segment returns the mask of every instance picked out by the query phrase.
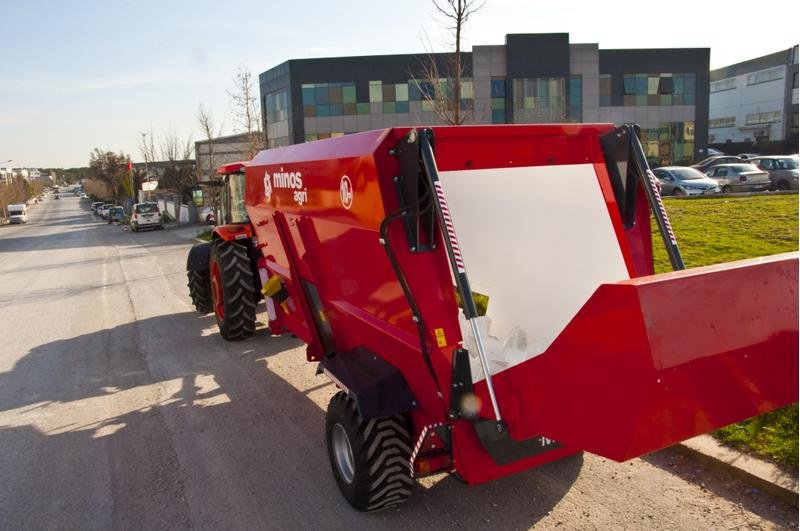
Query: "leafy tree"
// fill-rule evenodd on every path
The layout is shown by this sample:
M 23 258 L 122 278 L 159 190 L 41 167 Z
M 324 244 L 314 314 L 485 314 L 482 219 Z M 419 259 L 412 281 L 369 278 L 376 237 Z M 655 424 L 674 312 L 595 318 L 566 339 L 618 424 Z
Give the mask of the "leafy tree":
M 128 171 L 130 156 L 120 152 L 119 154 L 109 151 L 103 151 L 96 147 L 90 156 L 89 169 L 90 176 L 101 181 L 106 184 L 113 194 L 114 200 L 118 201 L 121 196 L 120 192 L 125 192 L 125 194 L 131 197 L 133 196 L 130 182 L 131 176 Z

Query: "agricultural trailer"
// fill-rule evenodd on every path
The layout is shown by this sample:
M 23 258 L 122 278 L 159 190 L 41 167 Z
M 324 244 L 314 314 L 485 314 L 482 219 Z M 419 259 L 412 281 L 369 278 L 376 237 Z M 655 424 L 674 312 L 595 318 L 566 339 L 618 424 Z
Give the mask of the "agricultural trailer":
M 790 253 L 687 270 L 633 124 L 563 124 L 390 128 L 262 151 L 253 160 L 221 167 L 225 224 L 215 227 L 212 242 L 192 248 L 187 263 L 191 296 L 198 311 L 214 313 L 224 339 L 242 339 L 254 333 L 257 303 L 264 298 L 270 334 L 292 333 L 306 343 L 306 358 L 339 387 L 327 409 L 325 433 L 333 474 L 344 498 L 359 511 L 375 511 L 401 503 L 409 497 L 416 478 L 444 470 L 474 486 L 584 451 L 622 462 L 798 400 L 798 253 Z M 654 275 L 651 215 L 675 271 Z

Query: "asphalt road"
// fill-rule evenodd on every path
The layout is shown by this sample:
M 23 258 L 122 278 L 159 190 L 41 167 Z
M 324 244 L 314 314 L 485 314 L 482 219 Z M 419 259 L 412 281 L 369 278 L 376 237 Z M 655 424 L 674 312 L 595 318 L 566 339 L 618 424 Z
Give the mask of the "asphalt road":
M 357 514 L 340 498 L 329 467 L 324 444 L 324 408 L 335 389 L 304 360 L 302 344 L 289 337 L 268 337 L 262 325 L 254 338 L 234 344 L 221 340 L 212 317 L 193 313 L 185 283 L 185 257 L 191 243 L 176 231 L 130 233 L 96 220 L 76 197 L 36 204 L 26 226 L 0 226 L 0 529 L 179 529 L 183 528 L 270 529 L 524 529 L 528 528 L 675 529 L 797 528 L 797 510 L 668 450 L 621 465 L 586 453 L 480 487 L 468 487 L 445 474 L 422 480 L 408 504 L 374 515 Z

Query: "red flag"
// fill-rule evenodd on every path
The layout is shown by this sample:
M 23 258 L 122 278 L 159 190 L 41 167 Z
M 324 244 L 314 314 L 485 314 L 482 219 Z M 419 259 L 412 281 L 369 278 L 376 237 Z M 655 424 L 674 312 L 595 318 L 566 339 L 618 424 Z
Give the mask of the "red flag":
M 132 160 L 130 159 L 128 159 L 127 164 L 127 168 L 129 173 L 132 172 L 133 165 L 132 164 Z

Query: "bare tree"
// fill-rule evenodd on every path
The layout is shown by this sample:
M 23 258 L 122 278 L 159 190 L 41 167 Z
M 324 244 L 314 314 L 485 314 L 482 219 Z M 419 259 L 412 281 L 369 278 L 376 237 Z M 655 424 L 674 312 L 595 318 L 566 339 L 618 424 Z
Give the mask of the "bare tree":
M 222 134 L 222 124 L 217 125 L 212 113 L 200 102 L 196 116 L 203 136 L 208 142 L 207 164 L 205 166 L 207 169 L 209 179 L 213 179 L 216 162 L 214 152 L 214 140 Z M 213 206 L 213 210 L 216 217 L 219 210 L 219 194 L 216 187 L 211 187 L 211 201 Z M 195 153 L 199 175 L 202 172 L 201 163 L 201 154 L 199 150 Z
M 455 52 L 449 57 L 438 60 L 435 54 L 429 51 L 427 61 L 422 68 L 422 79 L 415 81 L 425 100 L 429 101 L 436 115 L 446 123 L 453 125 L 461 125 L 467 120 L 472 110 L 471 108 L 462 108 L 461 99 L 464 70 L 461 53 L 461 40 L 465 25 L 471 16 L 485 6 L 485 0 L 432 0 L 436 16 L 450 32 L 454 39 Z
M 261 120 L 256 89 L 254 85 L 254 77 L 250 70 L 240 65 L 233 77 L 234 91 L 226 91 L 231 100 L 232 114 L 234 121 L 238 129 L 247 134 L 249 146 L 248 151 L 248 159 L 254 157 L 265 145 L 266 132 L 260 132 Z

